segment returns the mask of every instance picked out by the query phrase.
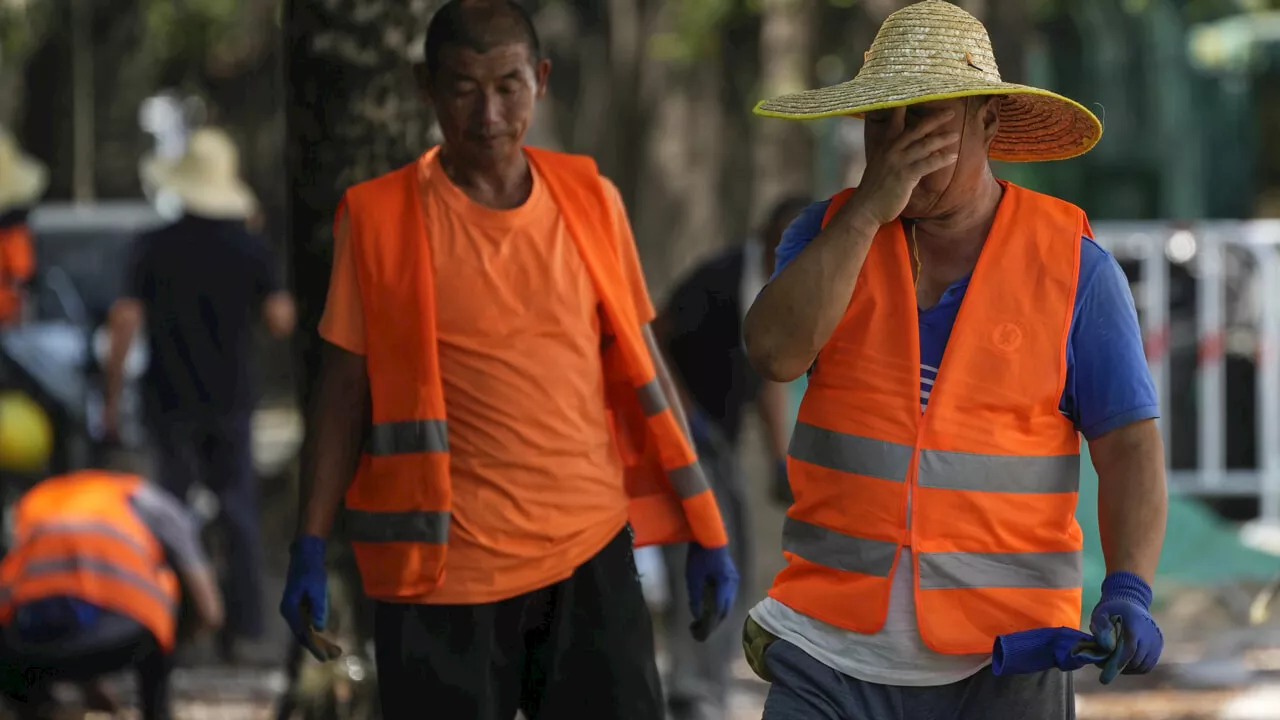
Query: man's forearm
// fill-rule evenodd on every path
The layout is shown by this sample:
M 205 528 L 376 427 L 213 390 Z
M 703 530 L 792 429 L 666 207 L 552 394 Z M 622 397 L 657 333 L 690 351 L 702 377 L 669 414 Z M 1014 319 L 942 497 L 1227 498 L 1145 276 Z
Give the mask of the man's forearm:
M 843 317 L 872 240 L 878 228 L 858 219 L 853 204 L 849 202 L 809 245 L 766 286 L 749 310 L 744 326 L 744 338 L 752 365 L 767 379 L 779 382 L 794 380 L 808 368 Z
M 111 404 L 117 402 L 123 393 L 125 363 L 141 319 L 141 309 L 137 302 L 132 300 L 121 300 L 114 304 L 108 314 L 108 352 L 104 370 L 104 390 L 106 403 Z
M 298 534 L 327 538 L 330 534 L 335 517 L 358 466 L 366 432 L 370 403 L 364 358 L 326 343 L 322 350 L 321 366 L 315 396 L 308 414 L 308 429 L 301 456 L 301 496 Z
M 1155 420 L 1145 420 L 1117 429 L 1089 443 L 1090 454 L 1099 478 L 1098 510 L 1100 537 L 1108 572 L 1128 571 L 1141 577 L 1149 583 L 1154 579 L 1164 538 L 1168 503 L 1162 440 Z

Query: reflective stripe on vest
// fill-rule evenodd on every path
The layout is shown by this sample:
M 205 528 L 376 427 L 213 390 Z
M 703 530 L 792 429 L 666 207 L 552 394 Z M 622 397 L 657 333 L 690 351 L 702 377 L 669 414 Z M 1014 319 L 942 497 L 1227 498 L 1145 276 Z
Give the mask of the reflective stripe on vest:
M 1004 183 L 1005 192 L 971 280 L 926 409 L 921 413 L 918 317 L 907 238 L 899 222 L 879 228 L 843 318 L 819 354 L 787 453 L 794 500 L 783 529 L 784 568 L 777 576 L 769 595 L 805 615 L 854 632 L 877 633 L 887 618 L 893 572 L 912 572 L 920 635 L 929 649 L 952 654 L 989 653 L 996 634 L 1079 623 L 1083 541 L 1074 515 L 1079 481 L 1079 435 L 1059 410 L 1076 289 L 1083 212 L 1066 203 Z M 897 567 L 901 547 L 911 545 L 912 568 Z M 823 224 L 829 222 L 851 191 L 834 197 Z
M 53 597 L 72 597 L 132 618 L 148 629 L 166 651 L 173 648 L 177 609 L 180 599 L 177 579 L 165 560 L 164 550 L 132 508 L 129 500 L 142 484 L 141 478 L 93 471 L 84 471 L 47 479 L 27 492 L 17 505 L 16 544 L 0 565 L 0 621 L 7 621 L 20 605 Z
M 1078 492 L 1079 456 L 995 456 L 924 449 L 920 453 L 918 487 L 981 492 L 1034 494 Z M 920 585 L 922 589 L 1007 587 L 1078 588 L 1082 579 L 1082 554 L 1078 552 L 1016 553 L 954 553 L 920 553 Z M 913 447 L 834 431 L 803 423 L 796 423 L 789 452 L 793 458 L 828 469 L 897 482 L 906 480 Z M 788 517 L 783 527 L 783 549 L 808 561 L 838 570 L 888 578 L 899 543 L 849 535 Z
M 447 544 L 451 513 L 447 511 L 412 511 L 382 512 L 347 508 L 344 517 L 346 534 L 351 541 L 375 543 L 410 542 L 437 544 Z M 365 452 L 374 456 L 385 456 L 405 454 L 449 453 L 447 420 L 417 420 L 373 424 L 370 430 Z
M 448 431 L 435 334 L 435 301 L 432 248 L 423 223 L 417 172 L 417 162 L 348 189 L 335 222 L 348 215 L 352 253 L 365 310 L 372 425 L 356 475 L 345 496 L 344 522 L 367 596 L 406 603 L 424 599 L 443 582 L 453 498 L 450 476 Z M 608 416 L 618 444 L 636 457 L 624 456 L 624 482 L 636 545 L 691 541 L 713 548 L 727 544 L 720 512 L 690 443 L 681 431 L 656 379 L 656 371 L 613 244 L 598 241 L 620 231 L 614 225 L 612 202 L 593 160 L 527 147 L 530 162 L 558 208 L 602 303 L 602 326 L 616 342 L 601 351 Z M 433 149 L 418 162 L 431 162 Z
M 175 601 L 151 579 L 105 560 L 82 558 L 66 558 L 58 560 L 46 560 L 27 563 L 24 567 L 24 580 L 34 582 L 42 578 L 64 573 L 79 573 L 108 576 L 126 583 L 149 595 L 172 612 L 177 609 Z M 0 588 L 0 603 L 10 602 L 13 588 Z
M 667 475 L 672 487 L 682 500 L 688 500 L 709 489 L 709 485 L 700 464 L 696 460 L 692 462 L 678 467 L 667 469 Z M 659 380 L 656 378 L 637 388 L 637 395 L 642 409 L 648 418 L 655 418 L 670 410 L 668 400 Z

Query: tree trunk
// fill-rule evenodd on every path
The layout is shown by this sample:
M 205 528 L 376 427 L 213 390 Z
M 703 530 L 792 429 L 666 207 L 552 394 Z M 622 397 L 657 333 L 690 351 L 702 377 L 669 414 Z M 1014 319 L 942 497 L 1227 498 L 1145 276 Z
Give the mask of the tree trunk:
M 725 243 L 721 219 L 724 212 L 719 196 L 720 170 L 725 154 L 721 92 L 724 75 L 718 50 L 689 63 L 648 58 L 640 67 L 638 108 L 645 113 L 635 127 L 644 128 L 644 136 L 619 139 L 624 143 L 634 143 L 643 149 L 631 216 L 650 291 L 656 304 L 661 304 L 673 282 L 699 260 Z M 677 3 L 664 1 L 652 13 L 647 26 L 657 31 L 669 27 Z
M 815 58 L 813 53 L 817 7 L 815 0 L 764 0 L 759 44 L 762 99 L 813 87 Z M 813 184 L 813 134 L 807 123 L 766 118 L 757 120 L 753 152 L 755 160 L 755 185 L 752 202 L 756 222 L 761 221 L 771 205 L 786 195 L 811 192 Z
M 434 3 L 387 0 L 290 0 L 287 7 L 285 32 L 287 43 L 287 111 L 290 256 L 293 286 L 298 298 L 299 330 L 296 350 L 298 393 L 304 407 L 309 407 L 309 390 L 315 378 L 320 341 L 315 329 L 323 311 L 332 261 L 331 223 L 344 188 L 413 161 L 427 146 L 431 118 L 415 87 L 410 61 Z M 349 554 L 339 543 L 334 552 L 341 554 L 334 577 L 349 597 L 360 597 L 358 578 Z M 371 635 L 367 610 L 357 614 L 353 633 L 358 653 Z

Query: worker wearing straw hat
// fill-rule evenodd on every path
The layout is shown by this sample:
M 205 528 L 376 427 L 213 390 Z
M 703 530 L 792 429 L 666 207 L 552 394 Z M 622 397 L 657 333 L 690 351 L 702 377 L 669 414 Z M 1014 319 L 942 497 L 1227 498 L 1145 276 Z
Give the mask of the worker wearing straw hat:
M 47 170 L 38 160 L 22 152 L 10 131 L 0 126 L 0 325 L 10 325 L 20 318 L 23 287 L 35 273 L 35 260 L 27 220 L 30 209 L 43 196 L 48 184 Z
M 884 22 L 854 80 L 761 102 L 759 115 L 796 119 L 848 115 L 864 118 L 868 165 L 860 186 L 809 208 L 792 224 L 777 252 L 776 273 L 751 308 L 743 330 L 751 360 L 764 375 L 779 382 L 810 374 L 789 452 L 789 477 L 794 496 L 783 530 L 784 567 L 744 628 L 744 647 L 755 672 L 772 681 L 765 718 L 1074 718 L 1072 670 L 1097 663 L 1105 684 L 1121 673 L 1146 673 L 1159 659 L 1163 639 L 1149 612 L 1167 505 L 1157 403 L 1127 282 L 1116 261 L 1092 241 L 1085 213 L 1071 204 L 995 179 L 988 161 L 1060 160 L 1086 153 L 1101 138 L 1101 124 L 1087 108 L 1048 91 L 1002 82 L 985 28 L 964 10 L 941 0 L 924 0 L 896 12 Z M 1108 572 L 1087 633 L 1080 631 L 1083 540 L 1075 519 L 1081 434 L 1099 476 L 1099 517 Z
M 230 609 L 221 649 L 225 661 L 237 663 L 267 662 L 270 649 L 256 641 L 262 634 L 261 592 L 262 556 L 259 528 L 258 496 L 251 455 L 251 418 L 256 402 L 251 364 L 254 321 L 260 316 L 273 336 L 284 337 L 293 330 L 294 310 L 290 294 L 282 287 L 275 258 L 264 241 L 245 226 L 258 204 L 239 174 L 238 152 L 232 140 L 220 129 L 208 127 L 193 132 L 181 157 L 144 160 L 143 180 L 180 200 L 184 214 L 174 222 L 136 238 L 127 267 L 123 295 L 110 310 L 111 349 L 107 365 L 103 424 L 108 435 L 118 435 L 125 357 L 137 331 L 145 326 L 150 360 L 142 385 L 143 407 L 157 452 L 157 482 L 181 499 L 198 480 L 217 495 L 228 532 Z

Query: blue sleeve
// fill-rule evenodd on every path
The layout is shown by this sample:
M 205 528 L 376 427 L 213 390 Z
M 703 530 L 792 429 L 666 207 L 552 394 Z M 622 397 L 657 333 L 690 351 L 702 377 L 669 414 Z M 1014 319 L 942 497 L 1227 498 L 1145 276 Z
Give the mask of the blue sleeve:
M 1084 238 L 1081 248 L 1081 261 L 1075 308 L 1067 351 L 1068 371 L 1062 410 L 1089 441 L 1125 425 L 1159 416 L 1158 398 L 1149 370 L 1135 308 L 1127 277 L 1113 256 L 1090 239 Z
M 813 204 L 800 213 L 784 232 L 775 253 L 775 268 L 771 281 L 822 231 L 822 222 L 831 200 L 824 200 Z

